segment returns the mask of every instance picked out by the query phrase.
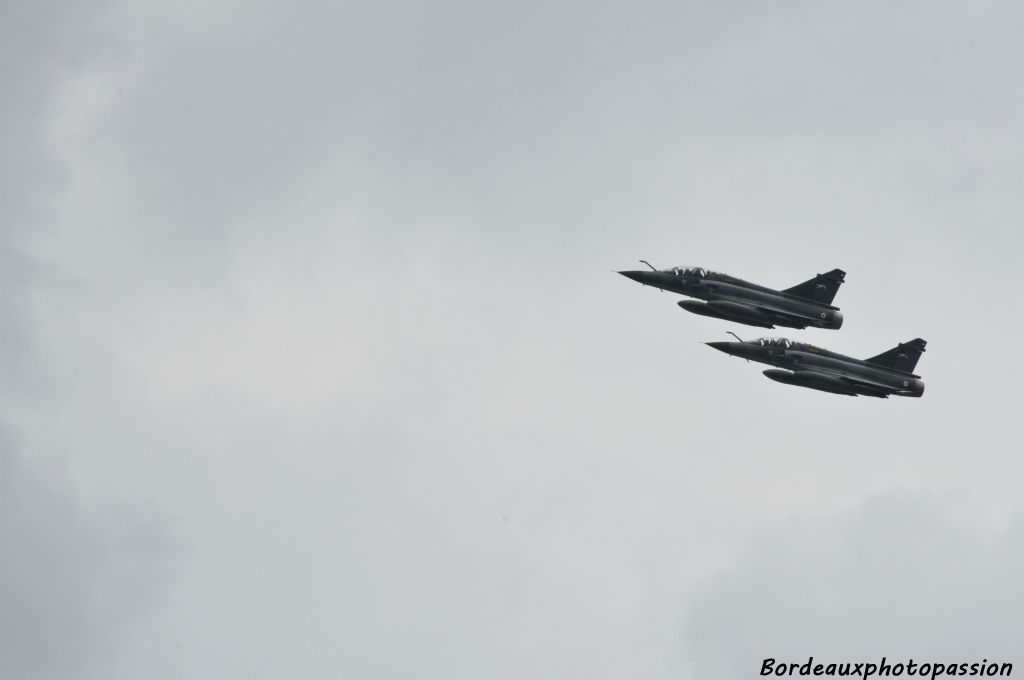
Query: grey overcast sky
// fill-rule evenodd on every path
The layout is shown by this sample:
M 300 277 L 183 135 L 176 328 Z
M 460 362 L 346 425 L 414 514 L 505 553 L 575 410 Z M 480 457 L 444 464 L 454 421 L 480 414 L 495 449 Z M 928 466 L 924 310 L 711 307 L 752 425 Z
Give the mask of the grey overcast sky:
M 244 0 L 7 0 L 0 16 L 0 678 L 38 680 L 230 679 L 755 678 L 762 658 L 1005 660 L 1024 666 L 1021 399 L 1019 268 L 1024 208 L 1024 10 L 1015 2 L 348 2 Z M 674 300 L 613 274 L 644 257 L 660 265 L 697 264 L 783 288 L 837 266 L 850 273 L 837 299 L 847 318 L 843 330 L 789 333 L 847 354 L 870 356 L 919 335 L 930 342 L 919 368 L 928 386 L 923 400 L 845 398 L 773 384 L 752 367 L 697 343 L 755 331 L 683 313 Z

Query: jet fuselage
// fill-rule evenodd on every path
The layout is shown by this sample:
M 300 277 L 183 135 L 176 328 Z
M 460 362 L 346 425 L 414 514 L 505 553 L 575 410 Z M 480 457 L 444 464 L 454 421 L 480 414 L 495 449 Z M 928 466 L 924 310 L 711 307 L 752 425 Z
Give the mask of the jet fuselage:
M 623 271 L 618 273 L 640 283 L 696 299 L 677 302 L 684 310 L 700 315 L 723 319 L 764 328 L 779 326 L 800 329 L 810 326 L 828 329 L 839 329 L 843 322 L 843 315 L 831 302 L 845 275 L 841 270 L 834 270 L 786 291 L 779 291 L 745 281 L 729 275 L 692 267 L 650 271 Z
M 921 397 L 924 391 L 924 381 L 911 372 L 926 343 L 919 339 L 903 344 L 871 360 L 862 360 L 846 356 L 806 344 L 780 338 L 738 342 L 713 342 L 705 343 L 713 348 L 734 356 L 778 367 L 763 372 L 765 376 L 775 381 L 840 394 L 882 397 L 895 396 Z M 908 365 L 910 370 L 900 370 L 894 366 Z

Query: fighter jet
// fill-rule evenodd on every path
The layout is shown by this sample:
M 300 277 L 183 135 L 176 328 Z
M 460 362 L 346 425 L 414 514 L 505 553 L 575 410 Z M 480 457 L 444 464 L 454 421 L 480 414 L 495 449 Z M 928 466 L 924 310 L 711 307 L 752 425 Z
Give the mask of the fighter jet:
M 800 329 L 810 326 L 828 329 L 840 329 L 844 318 L 838 308 L 831 304 L 845 277 L 845 271 L 835 269 L 793 287 L 780 291 L 747 282 L 732 276 L 707 270 L 699 267 L 676 267 L 658 270 L 642 259 L 652 271 L 619 271 L 621 275 L 640 283 L 698 299 L 678 301 L 678 305 L 685 310 L 697 314 L 770 329 L 779 326 Z
M 730 355 L 779 367 L 762 371 L 765 376 L 778 382 L 839 394 L 854 396 L 860 395 L 884 398 L 891 396 L 921 397 L 924 391 L 924 382 L 913 372 L 926 344 L 925 340 L 917 338 L 866 360 L 856 359 L 803 343 L 781 338 L 762 338 L 757 340 L 733 342 L 710 342 L 705 344 Z

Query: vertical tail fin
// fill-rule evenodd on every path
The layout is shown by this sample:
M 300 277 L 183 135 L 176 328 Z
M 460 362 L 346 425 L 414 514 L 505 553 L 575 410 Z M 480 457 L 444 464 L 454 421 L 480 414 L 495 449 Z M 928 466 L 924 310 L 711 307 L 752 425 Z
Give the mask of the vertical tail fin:
M 882 367 L 893 369 L 906 373 L 912 374 L 921 355 L 925 351 L 926 341 L 920 337 L 905 343 L 901 343 L 896 347 L 866 360 L 867 363 Z
M 846 273 L 840 269 L 834 269 L 824 274 L 819 274 L 814 278 L 798 285 L 784 290 L 785 293 L 822 303 L 830 306 L 838 291 L 840 285 L 844 282 Z

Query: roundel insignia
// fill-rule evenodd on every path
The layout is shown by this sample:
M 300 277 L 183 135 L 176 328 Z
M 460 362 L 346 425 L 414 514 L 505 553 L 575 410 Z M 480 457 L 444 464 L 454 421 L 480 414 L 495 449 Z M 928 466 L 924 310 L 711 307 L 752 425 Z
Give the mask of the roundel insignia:
M 820 315 L 821 318 L 824 319 L 825 319 L 827 315 L 826 314 L 825 312 L 821 312 Z
M 902 387 L 907 387 L 909 386 L 909 382 L 906 380 L 902 381 Z

